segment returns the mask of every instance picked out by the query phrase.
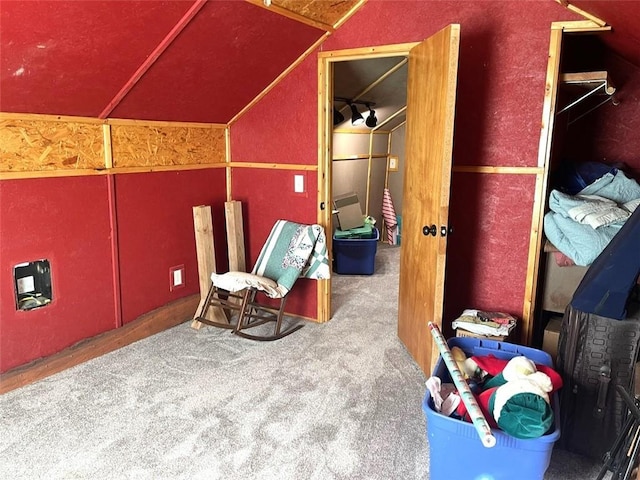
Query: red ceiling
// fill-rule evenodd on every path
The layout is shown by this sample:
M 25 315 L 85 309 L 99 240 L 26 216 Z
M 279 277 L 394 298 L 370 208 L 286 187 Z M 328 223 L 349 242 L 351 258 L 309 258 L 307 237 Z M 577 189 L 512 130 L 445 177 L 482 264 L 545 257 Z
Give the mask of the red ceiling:
M 0 111 L 9 112 L 176 121 L 227 123 L 258 95 L 323 35 L 324 31 L 242 0 L 48 0 L 34 1 L 0 0 Z M 606 37 L 610 45 L 631 62 L 640 65 L 640 1 L 614 0 L 569 0 L 572 4 L 605 20 L 615 31 Z
M 166 1 L 130 0 L 108 1 L 78 0 L 28 1 L 0 0 L 0 111 L 98 117 L 103 113 L 116 118 L 227 123 L 321 36 L 323 31 L 243 1 L 208 1 L 157 59 L 119 102 L 118 97 L 150 55 L 163 43 L 192 7 L 196 8 L 200 2 L 179 0 Z

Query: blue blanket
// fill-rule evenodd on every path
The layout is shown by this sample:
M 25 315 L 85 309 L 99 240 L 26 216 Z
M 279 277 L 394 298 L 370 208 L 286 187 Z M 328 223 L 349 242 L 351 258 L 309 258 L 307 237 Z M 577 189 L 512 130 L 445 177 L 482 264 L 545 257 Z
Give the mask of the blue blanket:
M 586 187 L 575 196 L 567 195 L 554 189 L 550 194 L 549 203 L 550 211 L 544 216 L 544 231 L 547 238 L 555 247 L 574 261 L 577 265 L 588 266 L 596 259 L 621 228 L 625 221 L 622 221 L 594 229 L 589 225 L 576 222 L 569 214 L 570 210 L 580 203 L 579 196 L 590 195 L 596 195 L 613 201 L 620 205 L 640 197 L 640 185 L 634 180 L 627 177 L 620 169 L 615 174 L 608 173 Z

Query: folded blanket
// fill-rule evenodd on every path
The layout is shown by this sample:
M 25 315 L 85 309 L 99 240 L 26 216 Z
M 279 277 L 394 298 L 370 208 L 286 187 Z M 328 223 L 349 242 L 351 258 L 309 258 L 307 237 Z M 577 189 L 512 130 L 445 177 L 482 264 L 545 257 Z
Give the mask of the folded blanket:
M 272 229 L 260 253 L 252 273 L 238 272 L 228 272 L 224 274 L 212 274 L 211 278 L 213 283 L 220 288 L 230 291 L 235 292 L 248 288 L 257 288 L 273 298 L 280 298 L 286 295 L 299 277 L 314 279 L 330 278 L 330 273 L 326 238 L 323 227 L 319 225 L 305 225 L 283 220 L 278 220 Z
M 599 227 L 625 221 L 630 215 L 629 211 L 619 207 L 617 203 L 612 200 L 596 195 L 576 195 L 573 200 L 579 204 L 567 210 L 570 218 L 579 223 L 586 224 L 595 229 Z
M 583 266 L 588 266 L 595 260 L 621 228 L 621 224 L 615 224 L 594 229 L 588 225 L 578 223 L 570 218 L 557 214 L 551 212 L 544 216 L 544 232 L 548 239 L 563 253 L 572 260 L 576 265 Z
M 507 336 L 512 329 L 516 326 L 517 319 L 511 315 L 500 312 L 487 312 L 474 309 L 465 309 L 459 317 L 452 322 L 452 329 L 460 329 L 481 335 L 500 336 Z
M 554 190 L 550 193 L 549 204 L 550 211 L 544 216 L 544 232 L 551 243 L 578 265 L 587 266 L 594 261 L 620 229 L 628 217 L 628 213 L 640 198 L 640 185 L 634 180 L 627 177 L 620 169 L 613 173 L 607 173 L 574 196 Z M 594 202 L 594 196 L 604 199 L 604 203 Z M 606 211 L 606 206 L 616 206 Z M 582 219 L 584 223 L 575 220 Z M 593 209 L 590 216 L 589 209 Z

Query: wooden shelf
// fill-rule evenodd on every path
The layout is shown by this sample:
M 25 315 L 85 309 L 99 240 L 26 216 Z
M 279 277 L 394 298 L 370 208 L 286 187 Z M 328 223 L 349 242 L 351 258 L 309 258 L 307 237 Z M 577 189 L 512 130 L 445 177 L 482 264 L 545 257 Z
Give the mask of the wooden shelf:
M 616 89 L 612 84 L 607 71 L 596 71 L 594 72 L 565 73 L 560 75 L 560 80 L 562 84 L 580 85 L 586 87 L 593 87 L 600 88 L 604 87 L 604 92 L 609 95 L 612 95 Z

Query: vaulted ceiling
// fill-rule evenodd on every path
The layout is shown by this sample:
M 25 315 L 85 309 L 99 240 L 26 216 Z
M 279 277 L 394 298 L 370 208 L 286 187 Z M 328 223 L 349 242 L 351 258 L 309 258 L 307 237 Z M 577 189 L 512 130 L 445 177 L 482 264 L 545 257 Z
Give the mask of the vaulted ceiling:
M 217 123 L 225 124 L 234 120 L 303 56 L 312 50 L 362 6 L 363 0 L 314 1 L 310 0 L 56 0 L 28 1 L 0 0 L 0 112 L 7 112 Z M 556 0 L 562 4 L 584 10 L 614 26 L 606 41 L 627 60 L 640 67 L 640 2 L 623 0 Z M 356 96 L 377 76 L 395 65 L 343 65 L 352 71 L 336 72 L 336 78 L 349 78 L 349 84 L 335 84 L 343 96 Z M 370 100 L 380 104 L 384 95 L 391 96 L 394 92 L 381 90 Z M 400 101 L 389 98 L 384 102 Z
M 227 123 L 328 32 L 360 2 L 355 0 L 325 2 L 274 0 L 268 8 L 262 1 L 181 0 L 167 1 L 139 0 L 97 1 L 88 0 L 20 1 L 1 0 L 0 5 L 0 111 L 13 112 L 219 123 Z

